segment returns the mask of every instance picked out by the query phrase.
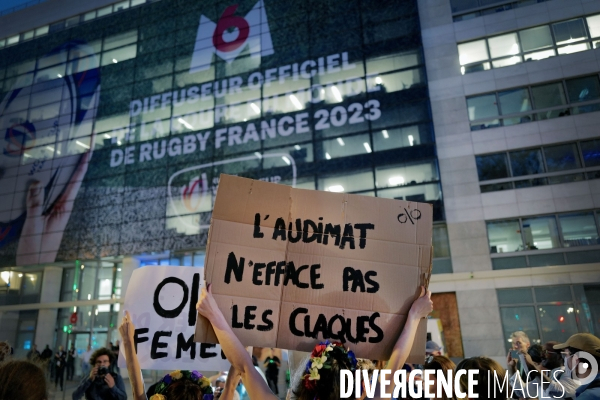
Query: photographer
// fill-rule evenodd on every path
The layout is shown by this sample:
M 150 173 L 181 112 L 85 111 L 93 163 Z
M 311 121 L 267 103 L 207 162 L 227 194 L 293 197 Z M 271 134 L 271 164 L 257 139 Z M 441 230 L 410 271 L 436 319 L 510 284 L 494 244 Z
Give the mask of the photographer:
M 90 362 L 92 369 L 89 376 L 85 377 L 73 394 L 71 399 L 78 400 L 83 397 L 87 400 L 105 400 L 109 399 L 122 400 L 126 400 L 127 398 L 123 381 L 120 375 L 110 372 L 110 367 L 115 355 L 110 349 L 102 348 L 95 351 L 90 358 Z

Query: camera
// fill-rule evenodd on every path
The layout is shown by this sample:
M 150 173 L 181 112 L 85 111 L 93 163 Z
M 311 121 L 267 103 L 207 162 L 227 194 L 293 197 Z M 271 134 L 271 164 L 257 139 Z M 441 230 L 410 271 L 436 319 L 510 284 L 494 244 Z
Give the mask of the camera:
M 107 367 L 99 367 L 97 373 L 98 377 L 104 378 L 103 377 L 108 374 L 108 372 L 109 372 Z

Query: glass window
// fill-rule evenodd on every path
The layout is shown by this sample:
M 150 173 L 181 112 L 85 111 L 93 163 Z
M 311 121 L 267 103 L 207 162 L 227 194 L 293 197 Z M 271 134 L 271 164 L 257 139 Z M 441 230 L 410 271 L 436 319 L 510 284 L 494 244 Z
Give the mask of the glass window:
M 376 170 L 376 188 L 386 188 L 427 182 L 438 181 L 439 177 L 435 162 L 431 162 L 427 163 L 421 163 L 396 167 L 378 167 Z
M 143 4 L 147 1 L 145 0 L 131 0 L 131 5 L 132 7 L 135 6 L 142 4 Z
M 371 171 L 363 172 L 338 176 L 328 176 L 320 177 L 318 183 L 318 189 L 333 192 L 351 192 L 365 190 L 373 190 L 373 175 Z
M 500 153 L 498 154 L 480 156 L 476 156 L 476 161 L 479 179 L 481 181 L 496 179 L 500 179 L 509 177 L 509 171 L 506 153 Z
M 532 92 L 534 105 L 535 109 L 540 109 L 563 105 L 566 104 L 566 99 L 562 83 L 558 82 L 554 83 L 532 87 Z
M 433 257 L 436 258 L 446 257 L 450 257 L 450 250 L 448 234 L 446 225 L 433 225 L 433 248 L 434 253 Z
M 101 65 L 104 66 L 134 58 L 136 57 L 137 49 L 136 44 L 124 47 L 102 53 L 102 60 Z
M 545 337 L 558 341 L 561 343 L 566 341 L 570 336 L 578 332 L 575 314 L 574 311 L 573 304 L 567 303 L 568 304 L 554 305 L 543 305 L 539 306 L 539 315 L 541 327 L 544 333 Z
M 487 222 L 487 230 L 491 253 L 500 253 L 520 251 L 523 247 L 522 242 L 521 232 L 519 220 L 515 220 L 497 221 Z
M 569 45 L 562 47 L 558 48 L 558 54 L 570 54 L 582 51 L 585 51 L 590 49 L 590 44 L 586 42 L 585 43 L 581 43 Z
M 584 163 L 586 167 L 591 167 L 600 166 L 600 139 L 593 140 L 587 141 L 580 143 Z
M 6 44 L 9 45 L 13 44 L 18 43 L 19 39 L 19 35 L 14 35 L 16 36 L 8 37 L 6 40 Z
M 34 36 L 34 31 L 32 30 L 27 32 L 26 32 L 22 34 L 22 40 L 28 40 L 33 38 Z
M 502 324 L 505 338 L 510 341 L 512 332 L 519 331 L 524 331 L 533 343 L 534 343 L 540 340 L 540 336 L 538 330 L 534 306 L 524 306 L 520 307 L 500 307 Z M 510 342 L 507 342 L 507 347 L 511 347 Z
M 112 5 L 105 7 L 97 10 L 97 16 L 100 17 L 107 15 L 111 13 L 112 13 Z
M 572 247 L 586 245 L 593 245 L 600 244 L 596 222 L 593 212 L 580 212 L 582 213 L 564 214 L 558 216 L 564 241 L 565 247 Z
M 563 265 L 565 264 L 564 255 L 563 253 L 553 253 L 549 254 L 544 254 L 532 255 L 528 256 L 529 263 L 529 267 L 535 267 L 550 266 Z
M 494 117 L 499 115 L 495 94 L 490 94 L 486 95 L 478 96 L 475 97 L 467 98 L 467 103 L 469 118 L 471 121 L 485 118 L 489 118 Z
M 527 88 L 519 88 L 521 89 L 507 90 L 509 91 L 498 92 L 498 98 L 500 103 L 501 113 L 504 115 L 510 114 L 519 113 L 531 110 L 531 102 L 529 96 L 529 92 Z
M 581 167 L 577 147 L 575 143 L 561 145 L 544 147 L 544 153 L 548 172 L 562 171 Z
M 543 162 L 541 151 L 540 149 L 531 149 L 527 150 L 515 151 L 509 153 L 510 157 L 512 172 L 513 177 L 536 174 L 545 172 Z
M 557 248 L 561 247 L 555 216 L 549 216 L 545 217 L 524 218 L 522 222 L 523 228 L 523 235 L 525 243 L 525 249 L 527 250 L 546 249 Z
M 599 37 L 600 37 L 600 15 L 594 15 L 596 16 L 586 17 L 589 31 L 592 38 Z
M 566 44 L 582 40 L 587 38 L 587 36 L 584 24 L 583 19 L 579 18 L 571 20 L 557 23 L 552 25 L 556 42 L 557 45 Z
M 379 197 L 401 200 L 423 202 L 434 202 L 441 201 L 442 195 L 439 182 L 433 184 L 419 185 L 415 185 L 403 187 L 398 187 L 390 189 L 378 190 L 377 195 Z
M 527 52 L 537 50 L 544 48 L 553 46 L 553 41 L 549 25 L 545 25 L 520 31 L 519 33 L 521 46 L 523 52 Z
M 371 75 L 402 69 L 409 68 L 420 64 L 421 62 L 420 52 L 413 51 L 411 52 L 375 58 L 367 60 L 366 63 L 367 75 Z
M 507 58 L 499 59 L 492 62 L 492 66 L 495 68 L 499 68 L 514 65 L 522 62 L 522 60 L 521 56 L 513 56 L 509 58 Z
M 488 59 L 488 55 L 487 48 L 485 39 L 471 42 L 459 44 L 458 46 L 460 65 L 464 65 L 480 61 L 484 61 Z
M 367 154 L 365 143 L 369 144 L 369 134 L 361 135 L 341 137 L 330 140 L 326 140 L 322 142 L 322 151 L 320 155 L 320 159 L 326 159 L 328 160 L 334 158 L 345 157 L 358 154 Z
M 96 18 L 96 12 L 95 10 L 84 14 L 83 17 L 83 21 L 88 21 L 92 20 Z
M 120 11 L 129 8 L 129 0 L 125 0 L 127 1 L 124 1 L 114 4 L 114 10 L 116 11 Z
M 547 50 L 542 50 L 542 51 L 525 54 L 524 57 L 525 61 L 531 61 L 531 60 L 535 61 L 540 60 L 551 57 L 556 55 L 556 51 L 554 49 L 551 49 Z
M 37 37 L 48 33 L 49 29 L 49 25 L 47 25 L 36 29 L 35 32 L 35 36 Z
M 473 8 L 479 7 L 479 3 L 478 0 L 452 0 L 450 1 L 452 8 L 452 12 L 454 13 Z
M 124 33 L 104 38 L 104 51 L 124 46 L 125 45 L 135 43 L 137 40 L 137 34 L 138 34 L 137 30 L 133 30 Z
M 79 24 L 80 20 L 80 16 L 78 14 L 77 16 L 70 18 L 65 21 L 65 27 L 71 27 L 76 25 Z
M 566 82 L 569 101 L 572 103 L 583 101 L 595 100 L 600 98 L 600 84 L 598 76 L 591 76 L 568 80 Z
M 550 286 L 538 287 L 534 288 L 536 298 L 536 302 L 542 303 L 555 302 L 567 302 L 572 301 L 572 297 L 571 290 L 569 285 L 561 285 L 559 286 Z
M 387 150 L 389 149 L 413 146 L 431 142 L 428 127 L 415 125 L 401 128 L 389 129 L 373 132 L 373 143 L 375 151 Z
M 533 298 L 531 288 L 516 288 L 514 289 L 498 289 L 497 292 L 498 298 L 498 302 L 500 305 L 519 304 L 529 303 L 533 303 Z
M 498 58 L 513 55 L 519 54 L 520 50 L 517 35 L 517 33 L 510 33 L 505 35 L 489 38 L 488 42 L 491 58 Z
M 422 69 L 418 68 L 399 72 L 372 77 L 367 78 L 367 89 L 371 90 L 378 86 L 387 93 L 389 93 L 407 89 L 419 84 L 423 81 Z

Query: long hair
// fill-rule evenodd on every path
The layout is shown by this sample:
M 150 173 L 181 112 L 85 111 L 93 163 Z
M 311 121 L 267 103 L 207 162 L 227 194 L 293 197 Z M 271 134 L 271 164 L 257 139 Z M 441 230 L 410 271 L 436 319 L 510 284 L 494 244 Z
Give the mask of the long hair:
M 202 400 L 204 394 L 201 389 L 200 386 L 186 379 L 181 379 L 170 384 L 166 392 L 166 398 L 170 400 Z
M 427 363 L 423 366 L 423 371 L 431 370 L 436 372 L 441 370 L 446 377 L 449 371 L 453 371 L 456 367 L 453 361 L 448 358 L 444 356 L 434 356 L 432 360 Z M 442 397 L 441 398 L 445 400 L 456 400 L 457 398 L 453 390 L 452 397 L 448 398 L 443 390 L 441 393 Z
M 320 378 L 316 382 L 315 389 L 310 389 L 305 386 L 305 379 L 298 379 L 293 393 L 298 400 L 340 400 L 340 370 L 353 370 L 354 367 L 344 350 L 339 347 L 335 347 L 327 353 L 328 361 L 331 357 L 331 368 L 323 368 L 319 370 Z M 355 397 L 352 394 L 351 398 Z
M 498 362 L 486 357 L 473 357 L 461 361 L 456 368 L 456 372 L 463 370 L 478 370 L 477 380 L 477 384 L 473 385 L 473 392 L 479 395 L 479 399 L 485 399 L 504 400 L 509 398 L 510 388 L 508 383 L 508 379 L 505 380 L 506 371 Z M 461 376 L 460 381 L 461 392 L 468 393 L 468 378 L 466 374 Z
M 0 400 L 44 400 L 48 398 L 46 377 L 44 372 L 40 366 L 33 362 L 24 360 L 12 360 L 0 364 Z

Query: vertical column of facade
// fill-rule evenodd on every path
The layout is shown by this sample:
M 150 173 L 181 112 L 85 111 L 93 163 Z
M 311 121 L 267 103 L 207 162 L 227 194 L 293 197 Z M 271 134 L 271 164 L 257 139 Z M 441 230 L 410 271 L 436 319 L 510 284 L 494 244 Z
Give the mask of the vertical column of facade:
M 492 269 L 488 246 L 486 229 L 472 141 L 468 122 L 464 87 L 460 67 L 455 32 L 449 0 L 419 0 L 419 10 L 434 126 L 444 199 L 447 227 L 454 273 L 480 271 L 487 271 Z M 504 354 L 503 336 L 496 292 L 493 287 L 486 288 L 476 281 L 469 285 L 446 285 L 448 291 L 456 290 L 456 295 L 465 357 L 484 355 L 501 358 Z
M 57 324 L 58 309 L 39 309 L 36 327 L 35 342 L 40 350 L 44 348 L 47 343 L 53 348 L 54 342 L 55 331 Z M 44 267 L 42 286 L 40 296 L 40 304 L 59 302 L 60 298 L 62 279 L 62 275 L 63 269 L 58 267 Z

